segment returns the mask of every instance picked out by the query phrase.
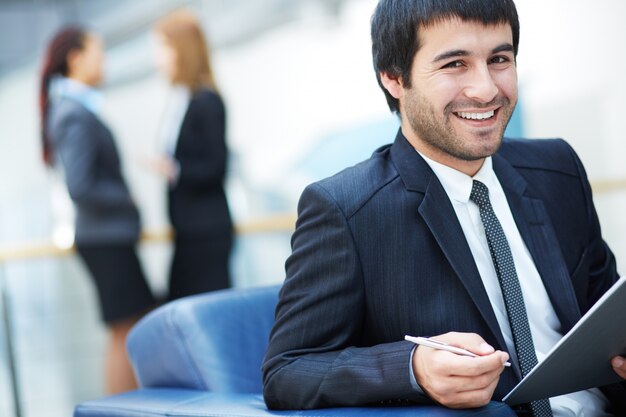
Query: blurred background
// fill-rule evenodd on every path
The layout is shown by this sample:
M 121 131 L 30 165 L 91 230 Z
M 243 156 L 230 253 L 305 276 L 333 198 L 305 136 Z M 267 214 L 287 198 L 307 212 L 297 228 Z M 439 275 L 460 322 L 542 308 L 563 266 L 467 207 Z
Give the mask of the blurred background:
M 240 229 L 232 262 L 233 284 L 239 287 L 281 282 L 299 195 L 305 185 L 368 157 L 375 148 L 393 140 L 399 122 L 389 113 L 371 66 L 369 20 L 376 0 L 0 0 L 0 292 L 0 416 L 68 416 L 77 402 L 103 395 L 102 363 L 105 333 L 97 311 L 96 294 L 83 266 L 67 247 L 71 245 L 72 211 L 60 178 L 44 167 L 40 157 L 37 87 L 42 51 L 49 37 L 63 24 L 79 22 L 103 35 L 107 49 L 104 119 L 113 130 L 123 157 L 124 170 L 141 212 L 145 230 L 153 237 L 141 243 L 141 258 L 155 292 L 163 291 L 172 249 L 166 235 L 165 184 L 138 166 L 137 159 L 157 151 L 157 129 L 167 84 L 156 72 L 151 24 L 168 12 L 181 7 L 192 8 L 202 21 L 212 49 L 216 78 L 228 110 L 228 143 L 231 154 L 226 188 L 232 213 Z M 521 25 L 519 61 L 520 106 L 508 134 L 532 137 L 563 137 L 575 147 L 587 168 L 606 240 L 615 252 L 619 266 L 626 262 L 625 222 L 626 190 L 625 143 L 622 111 L 626 108 L 626 50 L 618 45 L 626 36 L 626 2 L 611 0 L 593 3 L 581 0 L 526 0 L 517 2 Z

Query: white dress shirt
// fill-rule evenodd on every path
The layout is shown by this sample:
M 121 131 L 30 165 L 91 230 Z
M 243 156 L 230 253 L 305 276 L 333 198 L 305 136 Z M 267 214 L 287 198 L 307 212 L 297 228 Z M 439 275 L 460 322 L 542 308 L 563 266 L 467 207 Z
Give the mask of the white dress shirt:
M 420 153 L 438 178 L 450 199 L 467 241 L 486 290 L 512 360 L 517 362 L 517 358 L 509 322 L 500 286 L 492 260 L 478 207 L 470 198 L 473 180 L 478 180 L 485 184 L 489 191 L 489 197 L 495 213 L 502 226 L 511 250 L 522 291 L 537 357 L 540 363 L 552 348 L 562 337 L 561 326 L 533 260 L 518 230 L 501 185 L 493 170 L 491 158 L 487 158 L 478 173 L 473 177 L 434 161 Z M 608 399 L 596 388 L 551 398 L 550 403 L 555 417 L 568 416 L 590 417 L 609 416 L 605 411 L 608 405 Z
M 167 98 L 158 134 L 158 140 L 160 148 L 160 153 L 164 153 L 171 161 L 174 167 L 174 171 L 173 178 L 169 178 L 169 187 L 175 187 L 180 176 L 181 168 L 179 161 L 175 157 L 176 149 L 182 125 L 191 100 L 191 90 L 186 86 L 178 84 L 172 87 Z
M 191 99 L 191 92 L 188 87 L 181 85 L 174 85 L 170 90 L 161 121 L 159 132 L 159 141 L 160 145 L 167 155 L 173 158 L 175 153 L 180 132 L 181 127 Z
M 95 88 L 73 79 L 62 76 L 56 76 L 51 79 L 48 89 L 48 93 L 51 101 L 55 101 L 62 98 L 70 98 L 76 100 L 91 112 L 98 116 L 104 102 L 102 94 Z

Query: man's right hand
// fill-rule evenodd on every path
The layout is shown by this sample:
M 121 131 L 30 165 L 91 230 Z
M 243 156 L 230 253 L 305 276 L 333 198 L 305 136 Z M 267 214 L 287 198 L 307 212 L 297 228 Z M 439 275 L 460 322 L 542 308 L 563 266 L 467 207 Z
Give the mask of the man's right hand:
M 429 397 L 448 408 L 470 408 L 484 406 L 490 401 L 504 367 L 504 363 L 510 358 L 507 352 L 496 351 L 477 334 L 451 332 L 431 338 L 468 350 L 480 356 L 476 357 L 463 356 L 452 353 L 423 346 L 418 346 L 414 352 L 412 363 L 414 374 L 418 383 Z

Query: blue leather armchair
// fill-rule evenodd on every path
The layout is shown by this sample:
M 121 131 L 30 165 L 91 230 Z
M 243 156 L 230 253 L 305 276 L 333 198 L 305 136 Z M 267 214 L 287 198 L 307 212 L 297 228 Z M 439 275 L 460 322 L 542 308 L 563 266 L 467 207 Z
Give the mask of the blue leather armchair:
M 375 417 L 391 416 L 398 417 L 439 417 L 483 416 L 514 417 L 515 413 L 503 403 L 493 402 L 484 408 L 468 410 L 451 410 L 438 406 L 421 406 L 323 409 L 313 410 L 279 411 L 267 410 L 262 398 L 262 383 L 260 367 L 272 325 L 279 286 L 241 290 L 233 289 L 189 297 L 164 305 L 148 315 L 137 324 L 129 336 L 128 349 L 141 389 L 80 404 L 75 409 L 74 417 L 152 417 L 167 416 L 222 417 L 226 416 L 249 417 L 285 416 L 318 417 L 344 416 Z

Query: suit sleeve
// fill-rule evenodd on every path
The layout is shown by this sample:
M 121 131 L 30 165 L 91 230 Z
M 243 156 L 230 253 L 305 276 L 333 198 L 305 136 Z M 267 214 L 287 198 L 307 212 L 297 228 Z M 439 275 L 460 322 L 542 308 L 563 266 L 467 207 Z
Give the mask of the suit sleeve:
M 600 224 L 593 201 L 591 187 L 581 161 L 572 148 L 568 146 L 569 150 L 575 162 L 580 177 L 585 200 L 587 203 L 586 209 L 589 234 L 589 240 L 583 263 L 587 265 L 588 281 L 587 305 L 583 307 L 583 313 L 587 310 L 616 282 L 619 277 L 616 270 L 616 260 L 611 250 L 602 237 Z
M 571 154 L 576 164 L 581 179 L 583 191 L 587 205 L 588 226 L 590 231 L 589 243 L 583 264 L 589 266 L 582 272 L 588 274 L 587 306 L 583 306 L 585 312 L 616 282 L 619 277 L 616 270 L 616 261 L 612 252 L 602 237 L 600 225 L 593 201 L 591 187 L 582 163 L 572 148 L 568 146 Z M 602 392 L 610 399 L 615 415 L 624 415 L 626 411 L 626 381 L 601 387 Z
M 79 204 L 99 208 L 134 207 L 128 190 L 122 181 L 115 181 L 97 176 L 95 170 L 98 151 L 98 142 L 94 136 L 94 131 L 90 123 L 78 114 L 73 114 L 60 121 L 55 134 L 58 138 L 56 150 L 63 163 L 68 190 L 72 199 Z
M 385 402 L 396 403 L 416 402 L 426 400 L 411 384 L 409 362 L 413 345 L 404 341 L 367 347 L 363 347 L 366 305 L 359 258 L 346 217 L 332 198 L 321 186 L 313 184 L 305 190 L 300 200 L 298 225 L 292 239 L 292 254 L 286 264 L 287 276 L 281 292 L 276 311 L 276 319 L 263 365 L 264 395 L 267 406 L 276 409 L 304 409 L 339 406 L 354 406 Z
M 177 156 L 180 167 L 180 172 L 177 184 L 182 187 L 210 186 L 221 185 L 225 177 L 227 153 L 225 138 L 225 110 L 221 98 L 215 94 L 211 94 L 191 101 L 188 111 L 189 123 L 182 135 L 195 135 L 191 140 L 182 138 L 178 139 L 192 145 L 187 149 L 182 150 Z

